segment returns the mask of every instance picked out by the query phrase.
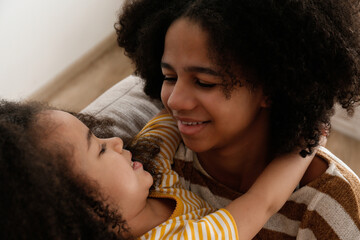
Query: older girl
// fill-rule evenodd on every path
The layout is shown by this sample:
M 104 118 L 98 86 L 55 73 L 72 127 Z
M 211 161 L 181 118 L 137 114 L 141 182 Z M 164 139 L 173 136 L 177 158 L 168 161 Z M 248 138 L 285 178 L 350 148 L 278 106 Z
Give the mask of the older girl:
M 329 130 L 335 103 L 339 103 L 351 115 L 360 98 L 360 51 L 358 1 L 256 0 L 135 0 L 126 2 L 117 26 L 118 42 L 135 64 L 137 74 L 146 81 L 145 92 L 155 98 L 161 99 L 165 107 L 177 121 L 183 142 L 176 153 L 173 167 L 188 189 L 198 194 L 216 208 L 221 208 L 250 189 L 256 179 L 274 157 L 301 148 L 303 154 L 310 154 L 318 144 L 321 134 Z M 299 183 L 299 188 L 291 196 L 283 208 L 268 221 L 265 226 L 255 238 L 260 239 L 354 239 L 360 237 L 360 198 L 359 179 L 326 149 L 321 149 Z

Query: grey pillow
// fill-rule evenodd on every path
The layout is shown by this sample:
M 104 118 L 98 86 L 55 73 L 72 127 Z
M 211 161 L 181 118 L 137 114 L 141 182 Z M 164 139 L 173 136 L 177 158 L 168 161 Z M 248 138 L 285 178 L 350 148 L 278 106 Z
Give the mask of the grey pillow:
M 115 120 L 116 124 L 113 128 L 114 133 L 126 142 L 133 138 L 153 116 L 157 114 L 163 107 L 161 101 L 150 99 L 143 91 L 143 81 L 138 77 L 131 75 L 118 83 L 104 93 L 80 112 L 92 114 L 97 117 L 108 117 Z

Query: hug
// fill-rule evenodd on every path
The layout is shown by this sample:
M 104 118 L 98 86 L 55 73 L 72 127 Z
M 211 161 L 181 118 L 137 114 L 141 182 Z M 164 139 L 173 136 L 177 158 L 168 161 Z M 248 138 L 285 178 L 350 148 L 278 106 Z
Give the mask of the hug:
M 350 168 L 324 147 L 327 135 L 332 133 L 330 119 L 337 103 L 351 115 L 360 100 L 360 32 L 358 1 L 258 0 L 128 0 L 125 4 L 115 25 L 118 44 L 135 65 L 135 75 L 123 80 L 79 113 L 70 113 L 37 103 L 0 101 L 1 154 L 1 189 L 2 239 L 133 239 L 158 239 L 174 237 L 196 239 L 360 239 L 360 181 Z M 126 83 L 132 86 L 122 97 L 118 92 Z M 125 107 L 130 102 L 133 109 Z M 139 114 L 137 109 L 146 109 Z

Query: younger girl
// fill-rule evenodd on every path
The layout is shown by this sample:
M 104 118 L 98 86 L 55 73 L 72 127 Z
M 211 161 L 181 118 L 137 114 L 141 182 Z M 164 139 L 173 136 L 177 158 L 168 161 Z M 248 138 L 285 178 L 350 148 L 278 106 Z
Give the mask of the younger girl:
M 24 239 L 28 238 L 45 239 L 110 239 L 139 237 L 143 239 L 151 238 L 182 237 L 192 239 L 252 239 L 269 218 L 278 211 L 295 188 L 313 157 L 301 158 L 296 152 L 273 160 L 252 186 L 247 193 L 236 199 L 224 208 L 216 210 L 196 195 L 185 189 L 177 174 L 171 168 L 172 159 L 181 138 L 172 117 L 164 112 L 150 121 L 136 137 L 130 148 L 134 149 L 133 153 L 123 148 L 123 141 L 119 138 L 98 138 L 93 133 L 105 136 L 109 134 L 106 130 L 106 125 L 110 125 L 111 121 L 101 121 L 85 115 L 77 115 L 81 120 L 69 113 L 52 109 L 36 103 L 17 103 L 1 101 L 0 106 L 0 176 L 1 202 L 0 213 L 2 217 L 0 225 L 1 239 Z M 153 184 L 153 178 L 135 158 L 152 166 L 156 181 Z

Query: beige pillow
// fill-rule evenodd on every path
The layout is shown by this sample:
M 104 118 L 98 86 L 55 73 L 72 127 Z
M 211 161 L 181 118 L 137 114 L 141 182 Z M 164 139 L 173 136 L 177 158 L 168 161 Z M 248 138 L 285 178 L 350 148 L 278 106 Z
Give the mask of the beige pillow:
M 108 90 L 80 112 L 84 113 L 88 113 L 98 117 L 108 117 L 114 119 L 116 124 L 113 128 L 114 133 L 125 141 L 127 141 L 134 137 L 151 118 L 160 111 L 164 107 L 160 101 L 150 99 L 143 91 L 143 81 L 138 77 L 131 75 L 118 83 Z

